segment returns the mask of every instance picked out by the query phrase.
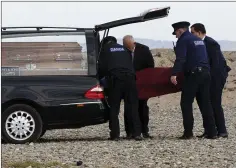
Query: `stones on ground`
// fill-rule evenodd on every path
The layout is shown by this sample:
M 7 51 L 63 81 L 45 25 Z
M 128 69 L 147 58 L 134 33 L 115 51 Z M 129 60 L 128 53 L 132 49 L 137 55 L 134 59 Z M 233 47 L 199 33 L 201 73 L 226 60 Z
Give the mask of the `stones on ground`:
M 130 141 L 123 139 L 119 142 L 113 142 L 106 140 L 109 134 L 108 123 L 100 125 L 86 127 L 79 129 L 52 130 L 47 133 L 44 138 L 46 141 L 42 143 L 34 142 L 34 146 L 28 145 L 22 145 L 2 144 L 2 161 L 3 167 L 7 167 L 6 165 L 13 162 L 23 161 L 29 159 L 41 163 L 48 163 L 54 161 L 68 165 L 73 165 L 73 167 L 104 167 L 102 168 L 119 167 L 138 168 L 139 166 L 157 168 L 155 167 L 166 168 L 182 168 L 209 167 L 232 168 L 236 167 L 236 154 L 235 145 L 236 137 L 235 126 L 236 120 L 235 115 L 236 107 L 233 107 L 236 103 L 224 107 L 227 124 L 227 127 L 230 134 L 230 138 L 226 139 L 209 140 L 196 138 L 192 140 L 181 141 L 176 138 L 181 135 L 183 130 L 182 125 L 182 120 L 181 111 L 179 106 L 166 108 L 160 102 L 160 106 L 151 109 L 150 114 L 150 133 L 156 138 L 151 140 L 145 140 L 140 142 Z M 203 130 L 202 125 L 202 119 L 199 110 L 195 108 L 194 113 L 195 124 L 194 133 L 201 134 Z M 123 124 L 123 106 L 121 106 L 120 120 L 121 128 L 121 137 L 125 136 Z M 161 99 L 151 99 L 149 102 L 151 108 L 153 103 L 155 104 Z M 82 166 L 76 166 L 76 161 L 83 161 Z
M 189 158 L 190 161 L 193 161 L 194 159 L 193 155 L 192 157 L 191 155 Z
M 180 165 L 183 163 L 180 161 L 178 161 L 177 164 Z

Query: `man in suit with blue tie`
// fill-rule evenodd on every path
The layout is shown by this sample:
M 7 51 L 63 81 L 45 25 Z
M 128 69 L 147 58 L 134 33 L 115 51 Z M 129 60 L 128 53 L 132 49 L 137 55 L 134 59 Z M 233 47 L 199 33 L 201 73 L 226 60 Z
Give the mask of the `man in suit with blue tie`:
M 225 121 L 224 113 L 221 102 L 222 102 L 222 94 L 225 83 L 228 76 L 228 73 L 231 69 L 227 66 L 226 61 L 224 57 L 220 48 L 220 45 L 212 38 L 208 36 L 206 36 L 206 30 L 204 25 L 200 23 L 196 23 L 191 26 L 191 33 L 200 38 L 203 40 L 206 46 L 208 57 L 210 63 L 211 75 L 211 84 L 210 88 L 211 102 L 214 113 L 216 126 L 217 128 L 218 133 L 218 137 L 228 138 L 228 133 L 226 128 Z M 198 104 L 200 108 L 202 108 L 201 103 L 201 98 L 197 95 L 196 98 Z M 198 137 L 203 138 L 208 135 L 206 131 L 202 134 L 204 135 L 202 135 Z M 204 129 L 207 121 L 203 121 L 203 122 Z

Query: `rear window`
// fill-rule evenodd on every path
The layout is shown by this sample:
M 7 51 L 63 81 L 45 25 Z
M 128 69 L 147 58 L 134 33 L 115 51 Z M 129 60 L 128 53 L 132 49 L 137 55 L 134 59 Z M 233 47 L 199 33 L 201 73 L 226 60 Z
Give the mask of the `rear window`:
M 2 39 L 2 66 L 1 68 L 2 72 L 2 76 L 23 76 L 46 75 L 88 75 L 87 52 L 86 39 L 84 34 L 79 35 L 73 35 L 51 36 L 22 37 L 12 38 L 8 38 Z

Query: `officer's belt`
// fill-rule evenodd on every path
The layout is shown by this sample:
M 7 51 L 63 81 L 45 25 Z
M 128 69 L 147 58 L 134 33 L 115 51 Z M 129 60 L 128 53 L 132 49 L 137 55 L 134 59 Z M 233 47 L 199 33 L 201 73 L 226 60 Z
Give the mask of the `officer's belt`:
M 184 74 L 188 75 L 198 73 L 209 71 L 209 69 L 205 67 L 196 67 L 194 69 L 190 70 L 189 70 Z

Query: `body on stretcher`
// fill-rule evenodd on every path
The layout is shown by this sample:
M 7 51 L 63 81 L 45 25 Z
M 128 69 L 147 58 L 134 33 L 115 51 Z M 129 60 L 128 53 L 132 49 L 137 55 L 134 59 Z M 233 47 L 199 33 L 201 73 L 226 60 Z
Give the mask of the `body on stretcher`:
M 181 86 L 184 78 L 182 73 L 178 74 L 177 77 L 178 84 L 176 85 L 172 84 L 170 80 L 171 75 L 172 71 L 172 67 L 159 67 L 157 68 L 149 68 L 136 72 L 136 81 L 139 99 L 148 99 L 152 97 L 155 97 L 168 94 L 179 92 L 181 91 Z M 101 86 L 105 88 L 109 86 L 108 85 L 107 82 L 105 78 L 102 78 L 100 81 Z
M 172 84 L 170 80 L 171 75 L 172 71 L 172 67 L 160 67 L 156 68 L 148 68 L 137 72 L 136 75 L 137 79 L 136 83 L 137 83 L 138 94 L 140 99 L 147 99 L 153 97 L 169 94 L 179 92 L 181 91 L 181 86 L 184 78 L 183 73 L 178 74 L 177 77 L 178 84 L 176 85 Z

